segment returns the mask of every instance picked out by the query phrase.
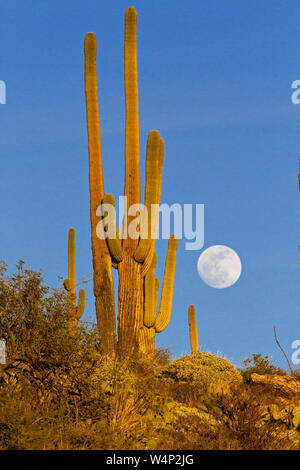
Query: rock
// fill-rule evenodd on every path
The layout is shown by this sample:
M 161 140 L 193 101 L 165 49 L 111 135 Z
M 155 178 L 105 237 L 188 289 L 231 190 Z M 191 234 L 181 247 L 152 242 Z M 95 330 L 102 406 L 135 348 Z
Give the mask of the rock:
M 251 376 L 252 382 L 255 383 L 269 386 L 276 391 L 286 396 L 291 396 L 300 394 L 300 382 L 292 376 L 270 375 L 262 375 L 254 373 Z
M 294 427 L 298 430 L 300 430 L 300 408 L 299 406 L 295 406 L 293 409 L 293 414 L 292 423 Z

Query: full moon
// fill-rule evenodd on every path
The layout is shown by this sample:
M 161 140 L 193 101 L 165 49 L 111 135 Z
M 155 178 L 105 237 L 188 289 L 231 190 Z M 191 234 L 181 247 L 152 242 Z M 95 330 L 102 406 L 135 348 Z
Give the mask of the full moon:
M 222 245 L 216 245 L 208 248 L 202 252 L 198 259 L 197 268 L 199 275 L 204 282 L 211 287 L 220 289 L 229 287 L 236 283 L 240 276 L 242 268 L 240 259 L 236 252 L 229 247 Z

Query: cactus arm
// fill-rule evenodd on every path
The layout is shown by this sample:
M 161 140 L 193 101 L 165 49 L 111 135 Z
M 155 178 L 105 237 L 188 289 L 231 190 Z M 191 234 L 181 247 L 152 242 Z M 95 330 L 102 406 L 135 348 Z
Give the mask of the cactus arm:
M 121 243 L 123 239 L 124 223 L 124 217 L 119 228 L 119 232 L 118 230 L 117 235 L 118 239 L 121 239 Z
M 159 279 L 156 278 L 155 281 L 155 301 L 154 299 L 155 305 L 155 312 L 157 312 L 158 308 L 159 297 L 158 293 L 159 295 Z
M 84 289 L 80 289 L 78 297 L 78 303 L 76 312 L 77 314 L 77 319 L 79 320 L 83 314 L 85 307 L 85 291 Z
M 63 287 L 64 285 L 65 290 L 70 291 L 71 287 L 69 279 L 65 279 L 63 282 Z
M 169 323 L 171 316 L 173 293 L 174 279 L 175 275 L 176 261 L 176 254 L 178 246 L 178 240 L 175 235 L 171 235 L 169 241 L 168 246 L 168 250 L 166 258 L 162 291 L 159 311 L 157 317 L 156 316 L 155 329 L 156 333 L 160 333 L 166 328 Z
M 199 352 L 198 338 L 197 325 L 196 320 L 195 309 L 194 305 L 190 305 L 188 311 L 188 321 L 189 325 L 190 341 L 192 354 Z
M 84 47 L 85 57 L 85 85 L 86 105 L 88 140 L 89 153 L 90 159 L 90 187 L 93 198 L 92 203 L 94 211 L 93 212 L 93 216 L 95 216 L 97 208 L 100 204 L 104 194 L 104 189 L 102 164 L 101 136 L 97 86 L 97 70 L 96 66 L 97 44 L 96 36 L 92 33 L 87 33 L 85 37 Z
M 144 278 L 144 315 L 143 324 L 140 330 L 139 341 L 139 351 L 146 353 L 154 353 L 155 349 L 155 319 L 158 306 L 158 298 L 159 280 L 155 276 L 155 269 L 157 257 L 155 252 L 153 258 L 151 267 L 148 272 Z M 148 286 L 149 278 L 150 277 L 152 282 L 150 286 Z M 152 276 L 154 270 L 154 283 L 152 280 Z M 150 300 L 149 295 L 153 295 Z
M 108 235 L 106 239 L 108 247 L 110 253 L 112 258 L 112 262 L 114 266 L 123 260 L 123 256 L 121 244 L 119 239 L 116 225 L 115 208 L 115 201 L 113 195 L 108 193 L 109 194 L 105 194 L 102 203 L 104 204 L 108 204 L 112 207 L 114 211 L 110 212 L 105 211 L 103 216 L 107 218 L 107 225 L 104 229 Z M 110 238 L 110 232 L 113 235 Z
M 140 161 L 139 138 L 138 94 L 137 67 L 137 13 L 135 7 L 130 7 L 126 9 L 125 16 L 124 53 L 124 69 L 125 101 L 126 114 L 125 125 L 125 186 L 124 195 L 127 196 L 127 206 L 128 208 L 136 204 L 140 204 Z M 133 255 L 138 241 L 128 237 L 124 241 L 124 248 L 129 250 L 129 253 Z M 129 222 L 127 214 L 125 214 L 125 226 L 129 227 Z
M 94 279 L 94 290 L 97 321 L 100 335 L 101 345 L 104 353 L 114 355 L 116 346 L 116 333 L 113 280 L 111 269 L 111 258 L 105 240 L 100 240 L 97 236 L 96 231 L 97 221 L 96 211 L 102 200 L 104 195 L 104 190 L 102 166 L 102 159 L 100 133 L 100 123 L 97 90 L 97 72 L 96 65 L 97 43 L 96 36 L 92 33 L 88 33 L 85 38 L 84 48 L 85 58 L 85 89 L 89 155 L 90 208 L 92 248 Z
M 147 254 L 144 262 L 142 266 L 142 276 L 145 276 L 147 272 L 151 265 L 153 255 L 155 251 L 155 247 L 157 236 L 158 225 L 159 219 L 159 208 L 161 196 L 162 172 L 164 156 L 164 140 L 160 137 L 160 144 L 158 158 L 158 176 L 157 189 L 155 204 L 156 205 L 151 214 L 153 218 L 151 230 L 152 230 L 151 236 L 151 240 L 150 249 Z
M 153 213 L 154 209 L 153 205 L 157 203 L 158 194 L 159 190 L 160 174 L 159 162 L 161 139 L 158 131 L 152 130 L 148 135 L 146 152 L 145 179 L 145 193 L 144 202 L 145 210 L 142 216 L 141 225 L 141 230 L 139 243 L 134 256 L 136 261 L 140 263 L 144 262 L 149 252 L 152 243 L 151 232 L 151 221 L 155 222 Z
M 148 272 L 144 278 L 144 312 L 143 323 L 145 327 L 150 328 L 154 326 L 156 318 L 156 308 L 157 310 L 156 301 L 156 284 L 155 271 L 157 260 L 156 252 L 154 253 L 153 260 L 150 268 Z

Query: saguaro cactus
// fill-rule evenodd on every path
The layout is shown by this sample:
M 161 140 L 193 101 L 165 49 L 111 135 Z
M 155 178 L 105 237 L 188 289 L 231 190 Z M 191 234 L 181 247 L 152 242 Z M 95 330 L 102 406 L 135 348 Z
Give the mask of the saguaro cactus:
M 78 304 L 76 307 L 76 271 L 75 240 L 75 229 L 70 227 L 68 237 L 68 278 L 64 282 L 64 286 L 68 293 L 68 327 L 71 334 L 74 335 L 77 333 L 78 321 L 81 317 L 84 311 L 85 305 L 85 290 L 80 288 L 78 300 Z
M 124 58 L 125 104 L 126 111 L 125 132 L 125 181 L 124 194 L 127 199 L 122 230 L 122 240 L 119 239 L 115 218 L 111 216 L 105 223 L 111 225 L 109 232 L 114 237 L 101 237 L 105 232 L 104 222 L 106 213 L 98 210 L 101 203 L 114 205 L 113 195 L 104 193 L 100 136 L 100 124 L 97 93 L 96 58 L 97 42 L 94 33 L 88 33 L 85 38 L 85 84 L 88 130 L 90 174 L 90 200 L 93 262 L 94 268 L 94 292 L 96 300 L 96 310 L 102 346 L 105 353 L 112 354 L 116 351 L 116 336 L 115 313 L 111 267 L 117 267 L 119 275 L 118 304 L 118 351 L 124 355 L 138 349 L 140 332 L 143 322 L 143 288 L 144 278 L 151 265 L 154 252 L 158 220 L 157 208 L 160 203 L 162 171 L 164 150 L 164 142 L 158 131 L 153 130 L 148 134 L 146 154 L 145 212 L 137 219 L 140 209 L 140 157 L 139 134 L 137 64 L 137 39 L 136 35 L 137 13 L 135 7 L 128 7 L 125 13 Z M 168 302 L 164 300 L 166 307 Z
M 111 259 L 106 242 L 97 237 L 96 229 L 98 220 L 97 219 L 96 212 L 104 197 L 104 188 L 102 166 L 102 157 L 100 133 L 100 125 L 97 90 L 97 74 L 96 65 L 97 43 L 94 33 L 88 33 L 85 38 L 85 43 L 84 47 L 85 55 L 85 84 L 86 106 L 88 138 L 89 156 L 90 211 L 92 251 L 93 259 L 94 287 L 95 303 L 97 320 L 102 347 L 104 352 L 114 355 L 116 346 L 116 335 L 114 293 L 113 281 L 111 269 Z
M 195 311 L 195 309 L 194 305 L 190 305 L 188 311 L 188 319 L 189 327 L 190 341 L 192 354 L 199 352 L 198 338 L 197 327 Z
M 163 284 L 160 305 L 159 309 L 157 314 L 158 302 L 158 297 L 159 281 L 155 276 L 155 271 L 157 260 L 156 252 L 153 256 L 151 265 L 147 273 L 144 278 L 144 307 L 143 324 L 140 333 L 140 350 L 147 352 L 154 352 L 155 346 L 155 333 L 159 333 L 165 330 L 169 323 L 171 317 L 173 294 L 173 289 L 176 265 L 176 254 L 178 246 L 178 239 L 172 234 L 168 243 L 168 250 L 165 265 Z

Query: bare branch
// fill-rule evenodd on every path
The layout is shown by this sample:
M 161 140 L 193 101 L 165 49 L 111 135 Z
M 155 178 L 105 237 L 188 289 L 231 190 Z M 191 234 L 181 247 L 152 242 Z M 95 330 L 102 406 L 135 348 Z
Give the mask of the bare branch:
M 274 334 L 275 340 L 277 344 L 282 352 L 288 364 L 289 370 L 290 368 L 291 375 L 294 375 L 294 372 L 291 366 L 288 358 L 285 352 L 281 346 L 278 340 L 276 333 L 276 328 L 274 324 Z

